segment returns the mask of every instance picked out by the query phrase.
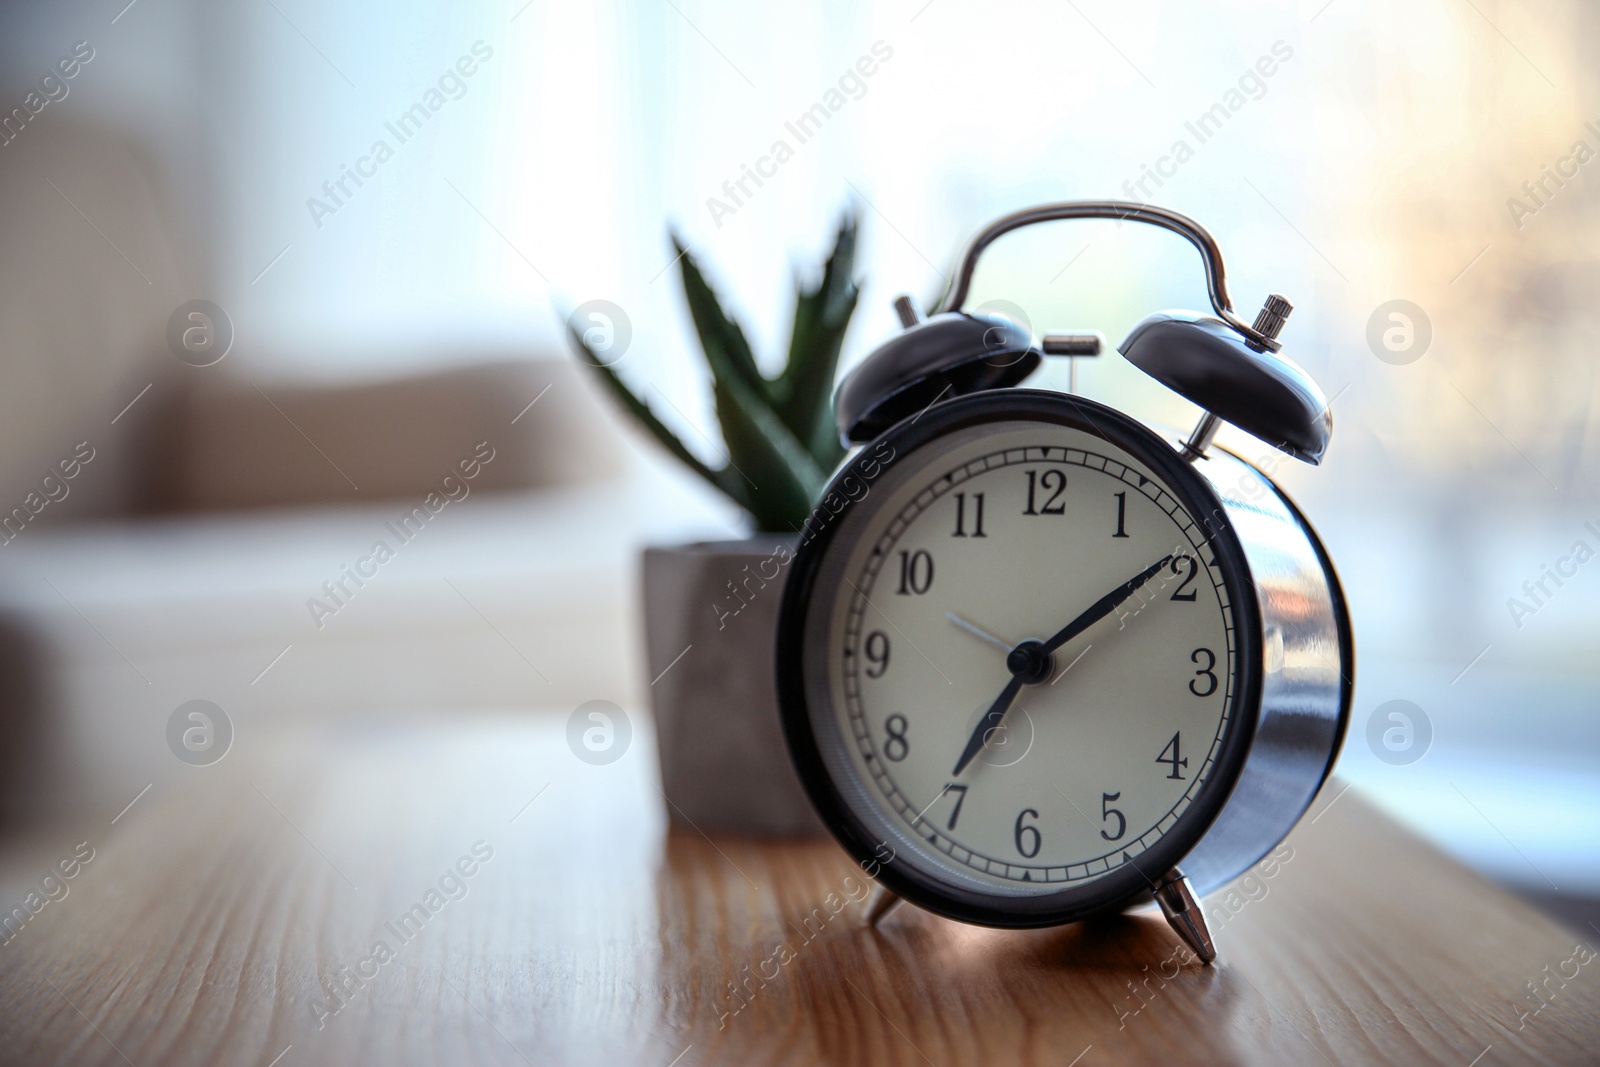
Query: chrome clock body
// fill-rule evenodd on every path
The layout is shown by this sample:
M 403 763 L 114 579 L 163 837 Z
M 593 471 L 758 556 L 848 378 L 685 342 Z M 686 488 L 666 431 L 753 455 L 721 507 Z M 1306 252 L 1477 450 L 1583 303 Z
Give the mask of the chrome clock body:
M 1214 490 L 1248 560 L 1262 631 L 1260 708 L 1248 754 L 1228 800 L 1215 822 L 1181 864 L 1184 872 L 1199 895 L 1223 886 L 1260 860 L 1287 835 L 1311 803 L 1331 769 L 1343 741 L 1353 688 L 1354 646 L 1346 605 L 1336 571 L 1314 530 L 1287 497 L 1259 469 L 1225 450 L 1213 448 L 1193 466 Z
M 843 467 L 802 536 L 780 617 L 778 673 L 786 737 L 810 798 L 841 843 L 893 893 L 951 918 L 997 926 L 1036 926 L 1068 922 L 1146 901 L 1166 885 L 1177 865 L 1201 894 L 1242 873 L 1282 840 L 1315 796 L 1337 752 L 1348 711 L 1351 645 L 1344 605 L 1331 565 L 1308 524 L 1261 472 L 1216 448 L 1198 462 L 1127 416 L 1080 398 L 1020 389 L 1001 389 L 946 401 L 886 433 Z M 1152 843 L 1082 868 L 993 879 L 947 861 L 967 848 L 944 837 L 923 813 L 890 817 L 852 748 L 861 734 L 842 705 L 850 699 L 839 673 L 841 605 L 870 598 L 849 560 L 862 560 L 862 538 L 882 508 L 938 475 L 939 457 L 965 442 L 1027 439 L 1016 426 L 1062 427 L 1086 440 L 1104 439 L 1107 453 L 1127 457 L 1171 492 L 1176 514 L 1193 517 L 1195 554 L 1213 571 L 1229 633 L 1223 725 L 1209 752 L 1190 747 L 1197 783 L 1151 828 Z M 995 581 L 1027 584 L 1027 561 L 1012 554 L 995 558 Z M 1058 815 L 1082 807 L 1059 788 Z M 1101 457 L 1082 472 L 1090 476 L 1120 464 Z M 969 708 L 958 703 L 944 710 L 967 725 Z M 1059 610 L 1069 616 L 1083 606 L 1064 596 Z M 1019 848 L 1038 848 L 1037 839 L 1019 838 Z M 1122 576 L 1092 575 L 1088 584 Z
M 841 438 L 866 445 L 836 476 L 802 535 L 780 609 L 777 669 L 785 734 L 800 778 L 824 822 L 881 886 L 868 918 L 875 924 L 899 898 L 956 919 L 1013 928 L 1063 923 L 1153 900 L 1203 963 L 1217 955 L 1196 899 L 1244 872 L 1287 836 L 1325 782 L 1344 736 L 1352 693 L 1353 645 L 1345 602 L 1328 554 L 1300 512 L 1263 472 L 1213 444 L 1224 422 L 1311 466 L 1321 462 L 1333 432 L 1329 406 L 1315 380 L 1283 353 L 1278 338 L 1294 305 L 1271 293 L 1251 324 L 1235 313 L 1216 240 L 1193 219 L 1151 204 L 1068 200 L 997 218 L 972 238 L 939 311 L 926 319 L 907 296 L 894 303 L 903 328 L 848 374 L 834 398 Z M 1040 223 L 1093 218 L 1148 224 L 1181 236 L 1201 254 L 1213 314 L 1173 310 L 1145 317 L 1118 347 L 1127 362 L 1201 407 L 1201 419 L 1185 439 L 1166 438 L 1120 412 L 1071 395 L 1014 388 L 1048 357 L 1097 357 L 1099 332 L 1046 333 L 1041 342 L 1004 316 L 963 309 L 980 255 L 1003 234 Z M 973 766 L 1020 718 L 1028 744 L 1012 762 Z M 980 657 L 932 621 L 940 614 L 987 646 Z M 926 666 L 903 675 L 908 655 Z

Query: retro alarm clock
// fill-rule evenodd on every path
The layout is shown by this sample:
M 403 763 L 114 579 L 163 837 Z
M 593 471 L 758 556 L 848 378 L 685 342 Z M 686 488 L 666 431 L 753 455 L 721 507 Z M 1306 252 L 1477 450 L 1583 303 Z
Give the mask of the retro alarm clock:
M 1208 964 L 1216 952 L 1196 898 L 1241 875 L 1285 838 L 1325 782 L 1347 726 L 1353 675 L 1352 628 L 1333 564 L 1306 518 L 1258 467 L 1212 444 L 1223 421 L 1297 459 L 1317 465 L 1332 435 L 1329 408 L 1315 381 L 1281 353 L 1277 336 L 1292 306 L 1273 294 L 1251 325 L 1234 314 L 1219 248 L 1204 227 L 1173 211 L 1136 203 L 1093 201 L 1045 205 L 997 219 L 970 242 L 941 310 L 923 320 L 904 296 L 895 301 L 904 328 L 845 377 L 836 394 L 837 423 L 846 442 L 863 446 L 836 474 L 794 556 L 780 612 L 776 667 L 785 737 L 804 788 L 827 828 L 879 883 L 867 915 L 874 924 L 903 900 L 948 918 L 1000 928 L 1065 924 L 1155 900 L 1177 934 Z M 1040 342 L 1010 317 L 962 310 L 980 254 L 1002 234 L 1036 223 L 1085 217 L 1153 224 L 1186 238 L 1203 257 L 1213 315 L 1167 310 L 1141 321 L 1118 348 L 1124 358 L 1205 411 L 1188 436 L 1164 434 L 1115 409 L 1074 394 L 1016 387 L 1048 357 L 1096 355 L 1099 334 L 1046 334 Z

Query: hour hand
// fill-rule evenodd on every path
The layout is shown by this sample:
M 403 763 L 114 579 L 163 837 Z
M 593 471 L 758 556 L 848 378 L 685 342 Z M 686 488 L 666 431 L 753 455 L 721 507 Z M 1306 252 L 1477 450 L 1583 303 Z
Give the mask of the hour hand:
M 1020 691 L 1024 682 L 1021 676 L 1014 675 L 998 697 L 975 727 L 953 770 L 953 775 L 958 776 L 983 747 L 989 732 L 999 726 L 1012 702 Z
M 1112 612 L 1174 558 L 1170 553 L 1153 564 L 1097 601 L 1056 634 L 1043 644 L 1043 651 L 1047 653 L 1053 652 Z

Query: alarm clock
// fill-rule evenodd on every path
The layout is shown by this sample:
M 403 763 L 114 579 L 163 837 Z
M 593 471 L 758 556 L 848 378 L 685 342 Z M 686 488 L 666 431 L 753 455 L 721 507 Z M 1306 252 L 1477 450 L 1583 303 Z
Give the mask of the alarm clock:
M 800 537 L 781 604 L 776 663 L 783 730 L 797 774 L 826 827 L 879 884 L 867 916 L 875 924 L 902 900 L 955 920 L 1004 928 L 1065 924 L 1155 901 L 1175 931 L 1206 964 L 1216 952 L 1197 898 L 1242 874 L 1286 837 L 1326 781 L 1347 725 L 1354 673 L 1351 626 L 1335 568 L 1308 520 L 1260 468 L 1212 443 L 1223 421 L 1310 465 L 1322 459 L 1333 428 L 1325 397 L 1307 373 L 1281 354 L 1277 336 L 1292 305 L 1273 294 L 1252 325 L 1234 314 L 1218 245 L 1196 221 L 1159 207 L 1108 200 L 1045 205 L 1000 218 L 972 238 L 940 311 L 923 320 L 904 296 L 895 302 L 904 328 L 845 377 L 834 399 L 843 440 L 862 447 L 840 468 Z M 962 310 L 980 254 L 1000 235 L 1035 223 L 1084 217 L 1153 224 L 1184 237 L 1202 253 L 1213 314 L 1170 310 L 1142 320 L 1118 348 L 1124 358 L 1205 411 L 1188 436 L 1166 433 L 1077 394 L 1018 387 L 1047 357 L 1096 355 L 1098 333 L 1047 334 L 1040 340 L 1007 316 Z

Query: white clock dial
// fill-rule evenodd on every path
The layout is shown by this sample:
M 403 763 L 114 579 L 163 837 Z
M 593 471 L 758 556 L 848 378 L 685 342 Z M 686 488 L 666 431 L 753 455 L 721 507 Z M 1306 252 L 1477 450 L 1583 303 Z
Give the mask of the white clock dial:
M 917 849 L 919 862 L 991 893 L 1058 893 L 1133 864 L 1171 830 L 1200 795 L 1219 755 L 1232 718 L 1236 635 L 1231 594 L 1205 528 L 1149 465 L 1106 440 L 1068 426 L 1018 420 L 960 430 L 893 461 L 892 472 L 855 504 L 820 578 L 835 589 L 825 631 L 827 704 L 842 755 L 864 823 L 894 828 Z M 1060 641 L 1063 628 L 1118 591 L 1126 598 L 1078 633 Z M 1029 641 L 1032 673 L 1020 678 L 1007 663 L 1009 653 Z M 990 716 L 1009 685 L 1015 697 Z M 983 746 L 962 760 L 975 735 Z

